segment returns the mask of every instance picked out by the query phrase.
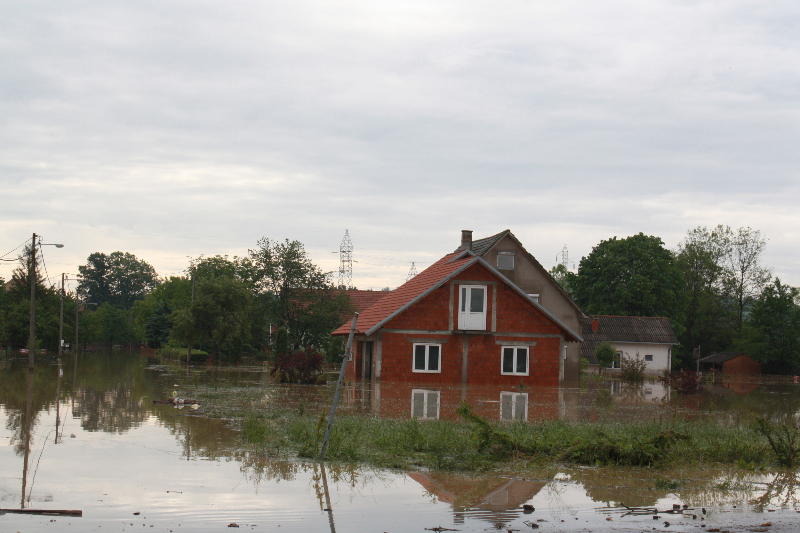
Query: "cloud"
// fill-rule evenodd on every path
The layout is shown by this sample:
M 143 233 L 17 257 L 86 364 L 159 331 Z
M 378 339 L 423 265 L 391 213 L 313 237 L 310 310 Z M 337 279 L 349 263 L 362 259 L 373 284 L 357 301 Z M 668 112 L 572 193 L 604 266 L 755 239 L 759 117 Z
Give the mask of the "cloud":
M 183 270 L 187 256 L 245 253 L 260 237 L 300 239 L 326 268 L 335 269 L 337 245 L 348 228 L 357 250 L 382 259 L 356 265 L 355 283 L 378 287 L 403 283 L 411 261 L 429 262 L 457 246 L 459 229 L 474 229 L 479 236 L 510 228 L 544 264 L 567 244 L 576 260 L 602 239 L 642 232 L 658 235 L 673 248 L 690 227 L 721 224 L 759 228 L 771 239 L 766 257 L 787 282 L 800 285 L 800 252 L 793 251 L 797 189 L 800 65 L 796 34 L 800 13 L 791 2 L 510 2 L 499 6 L 476 2 L 236 2 L 85 2 L 80 5 L 49 2 L 12 3 L 0 25 L 0 152 L 0 185 L 5 193 L 0 246 L 11 249 L 35 231 L 69 241 L 58 267 L 72 271 L 93 251 L 129 250 L 166 273 Z

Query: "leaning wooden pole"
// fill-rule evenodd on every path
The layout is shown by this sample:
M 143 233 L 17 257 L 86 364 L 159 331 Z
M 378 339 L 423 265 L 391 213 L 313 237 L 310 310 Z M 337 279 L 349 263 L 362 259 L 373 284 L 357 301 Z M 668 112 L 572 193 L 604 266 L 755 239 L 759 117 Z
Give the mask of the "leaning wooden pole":
M 339 398 L 341 385 L 343 381 L 348 360 L 351 353 L 354 334 L 359 313 L 357 311 L 354 316 L 346 347 L 338 380 L 334 398 L 327 426 L 321 451 L 321 460 L 324 461 L 327 447 Z

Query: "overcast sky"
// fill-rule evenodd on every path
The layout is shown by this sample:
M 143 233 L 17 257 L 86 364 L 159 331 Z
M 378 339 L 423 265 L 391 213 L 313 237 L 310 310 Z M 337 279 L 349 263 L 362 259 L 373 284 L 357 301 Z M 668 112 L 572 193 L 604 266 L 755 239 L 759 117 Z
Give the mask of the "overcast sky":
M 453 2 L 173 1 L 44 1 L 4 2 L 0 15 L 0 255 L 38 234 L 66 248 L 44 248 L 48 274 L 75 273 L 91 252 L 128 251 L 152 264 L 161 276 L 178 274 L 198 255 L 242 255 L 262 237 L 301 240 L 315 262 L 327 271 L 338 270 L 337 250 L 347 228 L 354 244 L 354 284 L 359 288 L 396 287 L 404 282 L 413 261 L 420 270 L 459 245 L 461 229 L 474 229 L 476 239 L 508 229 L 549 269 L 565 244 L 576 265 L 600 240 L 643 233 L 660 237 L 673 250 L 690 228 L 720 224 L 758 229 L 770 240 L 763 260 L 787 283 L 800 286 L 800 179 L 800 4 L 795 1 L 559 1 Z M 13 264 L 0 262 L 0 275 L 8 280 Z

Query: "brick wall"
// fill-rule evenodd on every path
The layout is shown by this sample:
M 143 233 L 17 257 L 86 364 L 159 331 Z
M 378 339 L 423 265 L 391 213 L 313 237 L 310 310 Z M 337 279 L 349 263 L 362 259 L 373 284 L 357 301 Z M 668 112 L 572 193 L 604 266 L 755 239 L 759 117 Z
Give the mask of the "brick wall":
M 761 374 L 761 364 L 746 356 L 739 356 L 728 361 L 724 362 L 722 366 L 723 370 L 723 374 Z
M 508 387 L 558 385 L 559 375 L 560 339 L 552 337 L 524 337 L 513 333 L 560 335 L 561 329 L 546 315 L 480 265 L 474 265 L 457 276 L 457 280 L 493 282 L 497 285 L 487 285 L 487 329 L 492 329 L 492 302 L 496 298 L 496 334 L 467 334 L 437 335 L 420 331 L 448 331 L 450 312 L 449 306 L 450 284 L 445 284 L 388 322 L 383 333 L 381 382 L 403 381 L 424 384 L 461 384 L 464 344 L 468 347 L 468 365 L 467 384 L 483 384 Z M 530 342 L 528 376 L 501 376 L 501 345 L 496 341 L 505 342 Z M 413 373 L 413 343 L 422 339 L 434 343 L 441 343 L 441 373 Z M 454 309 L 459 309 L 459 292 L 456 287 L 454 294 Z M 385 329 L 414 330 L 415 334 L 390 332 Z M 456 312 L 453 318 L 456 327 L 458 318 Z

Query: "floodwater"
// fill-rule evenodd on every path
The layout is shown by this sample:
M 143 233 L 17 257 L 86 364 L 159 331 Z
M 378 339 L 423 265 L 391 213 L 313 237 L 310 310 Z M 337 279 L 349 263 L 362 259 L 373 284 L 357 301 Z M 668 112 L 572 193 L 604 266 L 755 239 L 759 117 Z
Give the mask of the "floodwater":
M 431 471 L 405 472 L 273 458 L 248 452 L 233 422 L 207 416 L 207 406 L 178 408 L 152 403 L 182 392 L 223 382 L 247 389 L 260 388 L 255 406 L 298 405 L 321 410 L 330 405 L 333 387 L 274 386 L 259 367 L 232 369 L 176 366 L 121 352 L 42 360 L 30 374 L 25 360 L 0 360 L 0 508 L 7 510 L 81 510 L 82 516 L 0 513 L 0 531 L 218 531 L 236 526 L 256 531 L 422 532 L 440 529 L 464 531 L 800 531 L 800 477 L 797 472 L 747 473 L 718 470 L 657 471 L 652 469 L 554 468 L 508 475 L 471 475 Z M 341 410 L 368 415 L 427 418 L 452 418 L 459 402 L 467 399 L 482 415 L 498 420 L 566 419 L 571 420 L 648 419 L 667 416 L 724 417 L 732 422 L 758 415 L 778 419 L 800 413 L 800 385 L 747 382 L 721 383 L 694 397 L 674 397 L 658 383 L 629 388 L 618 382 L 593 381 L 575 388 L 495 390 L 382 385 L 373 389 L 350 384 L 343 394 Z M 629 513 L 623 506 L 657 508 L 659 519 L 653 520 L 653 512 Z M 675 505 L 688 507 L 681 513 L 667 513 Z M 532 505 L 536 510 L 525 514 L 522 505 Z

